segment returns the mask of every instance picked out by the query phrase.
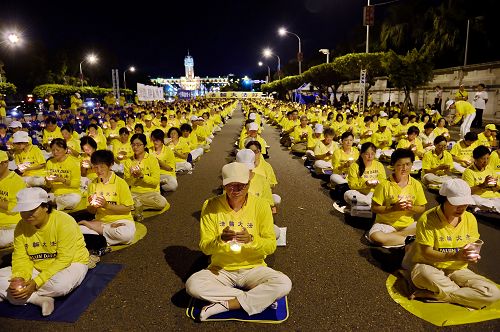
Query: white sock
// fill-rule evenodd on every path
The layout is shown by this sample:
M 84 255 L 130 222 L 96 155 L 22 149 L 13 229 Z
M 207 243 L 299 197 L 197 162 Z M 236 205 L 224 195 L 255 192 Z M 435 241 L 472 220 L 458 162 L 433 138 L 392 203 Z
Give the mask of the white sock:
M 29 299 L 28 302 L 36 305 L 41 307 L 43 316 L 46 316 L 51 315 L 54 309 L 54 301 L 53 297 L 41 296 L 35 293 L 33 293 Z
M 211 316 L 220 313 L 224 312 L 229 311 L 228 301 L 221 301 L 223 302 L 213 303 L 203 307 L 200 313 L 200 321 L 204 321 Z

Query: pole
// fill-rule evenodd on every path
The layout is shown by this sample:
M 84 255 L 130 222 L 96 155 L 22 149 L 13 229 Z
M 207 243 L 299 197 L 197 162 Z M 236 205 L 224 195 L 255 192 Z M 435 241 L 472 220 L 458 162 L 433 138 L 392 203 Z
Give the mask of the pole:
M 330 53 L 329 52 L 326 54 L 327 60 L 326 62 L 329 63 L 329 55 Z
M 364 53 L 369 53 L 369 30 L 370 26 L 368 24 L 366 27 L 366 52 Z M 370 6 L 370 0 L 367 0 L 367 6 Z
M 124 89 L 126 89 L 126 71 L 128 70 L 124 70 L 123 75 Z
M 276 56 L 278 60 L 278 78 L 281 79 L 281 75 L 280 62 L 280 58 L 277 54 Z
M 299 47 L 299 51 L 298 49 L 299 55 L 299 59 L 298 63 L 299 67 L 299 75 L 301 75 L 302 71 L 302 57 L 301 44 L 301 40 L 299 36 L 297 35 L 296 35 L 298 39 L 299 45 L 298 43 Z
M 270 68 L 268 64 L 267 66 L 268 70 L 267 82 L 265 83 L 269 83 L 271 80 Z
M 81 87 L 83 87 L 83 75 L 82 68 L 82 64 L 85 60 L 81 62 L 80 61 L 79 67 L 80 71 L 80 75 Z
M 466 42 L 465 47 L 464 65 L 464 68 L 467 64 L 467 59 L 468 49 L 469 35 L 470 19 L 468 19 L 467 22 Z

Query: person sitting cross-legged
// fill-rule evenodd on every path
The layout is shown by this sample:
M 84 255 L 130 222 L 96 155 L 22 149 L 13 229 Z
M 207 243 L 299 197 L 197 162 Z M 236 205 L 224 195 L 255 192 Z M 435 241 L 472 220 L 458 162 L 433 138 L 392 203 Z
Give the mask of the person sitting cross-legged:
M 452 155 L 446 150 L 447 142 L 445 137 L 440 135 L 435 138 L 433 143 L 435 147 L 434 150 L 428 151 L 425 153 L 422 161 L 422 182 L 427 185 L 439 186 L 443 183 L 451 179 L 452 179 L 451 172 L 454 166 Z
M 249 171 L 246 165 L 235 162 L 225 165 L 222 169 L 223 184 L 225 192 L 221 195 L 208 199 L 203 205 L 200 224 L 201 239 L 199 244 L 203 253 L 211 256 L 211 263 L 209 267 L 192 275 L 186 282 L 187 293 L 194 297 L 212 302 L 201 309 L 200 320 L 204 321 L 211 316 L 219 313 L 242 308 L 249 315 L 257 314 L 263 311 L 278 299 L 286 295 L 290 292 L 292 284 L 289 278 L 284 274 L 267 267 L 264 259 L 276 250 L 276 241 L 273 226 L 273 219 L 269 203 L 260 198 L 248 193 Z
M 407 149 L 396 149 L 391 156 L 391 164 L 394 168 L 393 173 L 388 180 L 380 183 L 375 189 L 372 200 L 372 212 L 376 214 L 376 218 L 374 224 L 368 233 L 369 240 L 382 246 L 393 246 L 404 245 L 406 237 L 414 235 L 416 224 L 413 218 L 414 214 L 419 214 L 425 211 L 425 205 L 427 202 L 422 186 L 419 182 L 410 176 L 411 168 L 415 157 L 412 151 Z

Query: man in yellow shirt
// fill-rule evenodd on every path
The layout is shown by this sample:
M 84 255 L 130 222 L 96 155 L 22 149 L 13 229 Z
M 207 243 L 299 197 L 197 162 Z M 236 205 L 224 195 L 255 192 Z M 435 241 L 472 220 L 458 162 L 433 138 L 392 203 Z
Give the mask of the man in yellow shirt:
M 458 102 L 458 100 L 463 101 L 467 101 L 468 99 L 468 93 L 466 89 L 465 91 L 465 87 L 464 84 L 460 84 L 459 88 L 455 94 L 455 98 Z
M 202 308 L 199 320 L 204 321 L 211 316 L 219 313 L 242 308 L 250 315 L 259 314 L 278 299 L 288 294 L 291 289 L 291 281 L 287 276 L 266 266 L 264 259 L 276 250 L 276 242 L 271 209 L 268 203 L 260 198 L 248 193 L 249 174 L 248 166 L 236 162 L 223 166 L 222 171 L 223 185 L 226 193 L 207 200 L 203 205 L 200 224 L 200 231 L 201 235 L 200 248 L 204 254 L 211 256 L 211 263 L 209 267 L 192 275 L 186 282 L 186 291 L 192 296 L 212 303 Z
M 468 132 L 463 139 L 457 142 L 452 148 L 450 152 L 453 157 L 454 167 L 458 172 L 463 173 L 466 167 L 469 167 L 473 162 L 472 152 L 477 145 L 477 134 L 473 132 Z
M 18 131 L 13 135 L 14 153 L 14 159 L 19 171 L 22 175 L 23 179 L 28 186 L 43 186 L 45 183 L 45 159 L 40 149 L 30 143 L 28 133 L 23 131 Z
M 48 203 L 48 195 L 42 188 L 27 188 L 20 190 L 17 194 L 17 204 L 14 208 L 13 212 L 20 212 L 22 219 L 16 227 L 14 236 L 14 251 L 12 257 L 12 267 L 7 267 L 0 270 L 0 299 L 6 300 L 15 305 L 22 305 L 30 303 L 41 307 L 43 316 L 49 316 L 54 311 L 54 297 L 64 296 L 80 285 L 88 270 L 89 253 L 86 248 L 83 236 L 73 218 L 64 212 L 52 210 L 52 208 Z
M 454 167 L 452 155 L 447 150 L 446 152 L 447 141 L 445 137 L 440 135 L 435 138 L 433 143 L 435 147 L 434 150 L 428 151 L 425 153 L 422 161 L 422 183 L 438 187 L 443 183 L 452 179 L 450 172 Z
M 12 210 L 17 202 L 16 195 L 18 192 L 26 187 L 25 183 L 21 177 L 14 172 L 9 170 L 8 166 L 9 162 L 8 156 L 5 151 L 0 151 L 0 248 L 8 247 L 13 244 L 14 236 L 14 230 L 18 222 L 21 218 L 18 212 L 13 212 Z
M 43 135 L 42 144 L 46 150 L 50 151 L 50 144 L 53 139 L 58 138 L 63 138 L 61 131 L 61 130 L 57 125 L 57 120 L 53 117 L 49 117 L 46 121 L 46 126 L 44 130 L 43 131 Z
M 460 137 L 464 138 L 466 133 L 470 132 L 471 125 L 476 115 L 476 109 L 472 105 L 472 104 L 467 101 L 461 100 L 453 101 L 455 100 L 448 100 L 446 103 L 446 110 L 455 109 L 456 111 L 454 121 L 455 125 L 459 123 L 462 118 L 464 119 L 460 128 Z
M 420 182 L 411 177 L 410 173 L 414 158 L 413 152 L 407 149 L 396 149 L 391 158 L 391 164 L 394 168 L 394 172 L 388 180 L 380 183 L 375 189 L 372 200 L 372 212 L 376 214 L 375 223 L 369 231 L 368 236 L 369 240 L 374 242 L 382 246 L 400 246 L 405 244 L 406 237 L 414 235 L 416 226 L 413 216 L 424 212 L 427 201 L 422 186 Z
M 495 137 L 492 133 L 497 131 L 496 126 L 493 124 L 489 124 L 485 126 L 485 131 L 479 134 L 478 135 L 477 146 L 482 145 L 487 147 L 490 148 L 494 145 Z
M 409 278 L 418 289 L 412 294 L 410 298 L 423 298 L 452 303 L 471 308 L 480 309 L 495 302 L 500 299 L 500 291 L 494 283 L 473 272 L 468 269 L 468 263 L 477 263 L 481 258 L 478 247 L 479 237 L 477 222 L 473 214 L 466 211 L 467 206 L 475 204 L 469 187 L 462 179 L 454 179 L 442 184 L 437 200 L 439 205 L 425 212 L 419 219 L 416 229 L 416 240 L 406 252 L 403 262 L 404 268 L 411 272 Z

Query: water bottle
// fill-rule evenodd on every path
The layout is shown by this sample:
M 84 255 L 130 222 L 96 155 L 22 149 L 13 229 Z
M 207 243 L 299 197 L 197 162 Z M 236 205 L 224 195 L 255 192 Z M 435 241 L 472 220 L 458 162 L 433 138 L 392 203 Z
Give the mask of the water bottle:
M 353 207 L 357 205 L 357 199 L 355 195 L 352 197 L 351 204 Z

